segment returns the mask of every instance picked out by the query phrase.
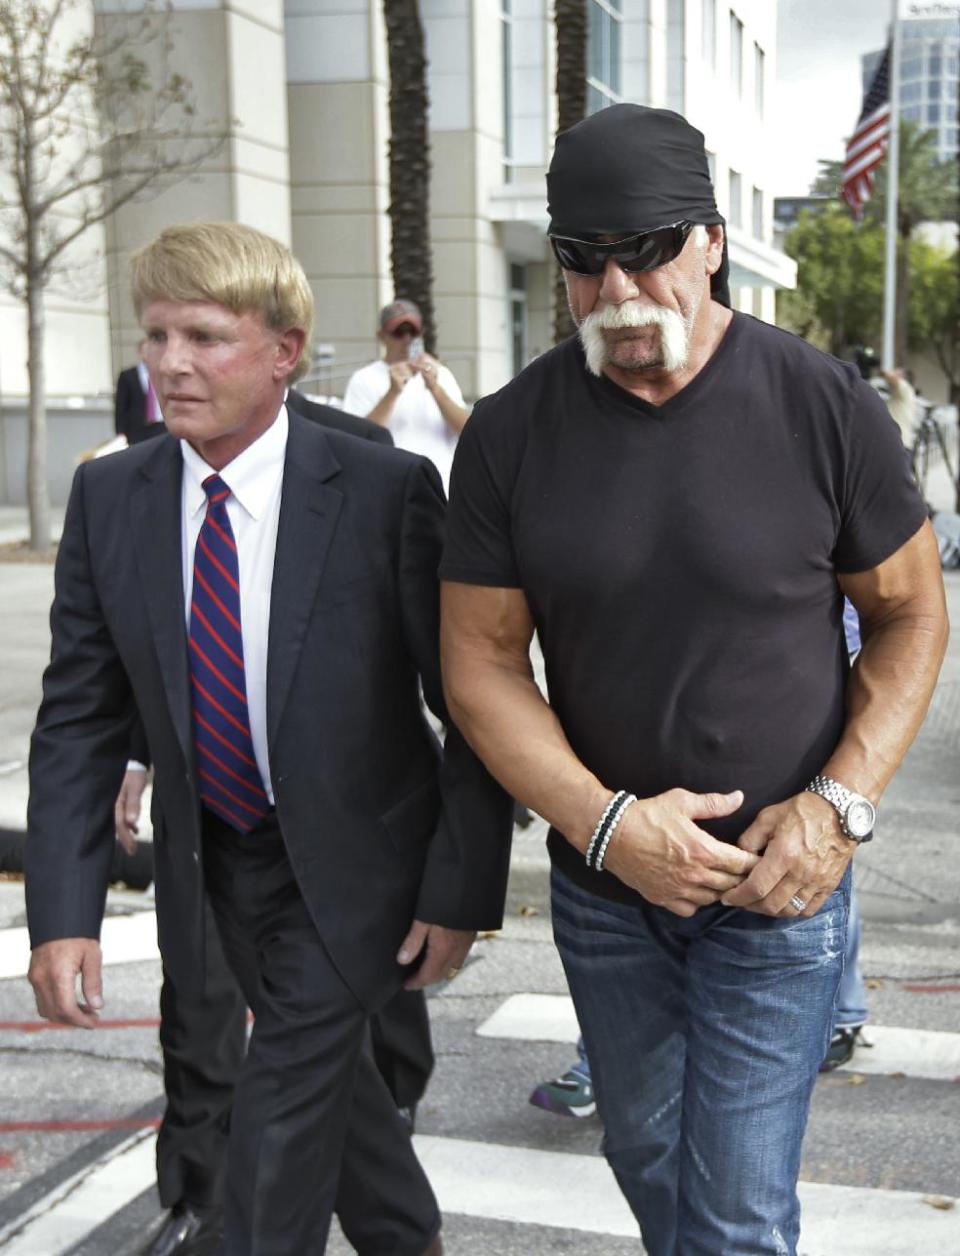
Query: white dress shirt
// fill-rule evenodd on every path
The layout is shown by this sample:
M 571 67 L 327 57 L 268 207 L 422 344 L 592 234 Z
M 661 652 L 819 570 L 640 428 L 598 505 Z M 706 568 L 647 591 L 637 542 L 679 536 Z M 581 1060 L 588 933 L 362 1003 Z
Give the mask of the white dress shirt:
M 183 581 L 187 628 L 189 632 L 195 546 L 206 512 L 207 497 L 201 483 L 211 474 L 218 474 L 231 491 L 225 505 L 238 551 L 242 638 L 247 698 L 253 748 L 267 797 L 274 803 L 267 749 L 266 706 L 266 676 L 270 605 L 285 456 L 289 425 L 286 408 L 282 406 L 274 424 L 218 473 L 214 472 L 186 440 L 180 440 L 183 459 L 182 494 L 182 549 Z

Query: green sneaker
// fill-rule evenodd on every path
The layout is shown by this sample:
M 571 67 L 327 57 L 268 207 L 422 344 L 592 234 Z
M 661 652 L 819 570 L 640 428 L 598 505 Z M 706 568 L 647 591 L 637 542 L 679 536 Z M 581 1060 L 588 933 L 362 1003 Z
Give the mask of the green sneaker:
M 857 1047 L 869 1046 L 862 1034 L 862 1025 L 854 1026 L 839 1026 L 835 1028 L 831 1041 L 825 1056 L 819 1067 L 819 1072 L 823 1073 L 831 1071 L 848 1063 Z
M 592 1116 L 597 1110 L 591 1081 L 580 1072 L 577 1068 L 573 1067 L 560 1077 L 538 1085 L 530 1095 L 529 1101 L 532 1105 L 557 1115 L 579 1118 Z

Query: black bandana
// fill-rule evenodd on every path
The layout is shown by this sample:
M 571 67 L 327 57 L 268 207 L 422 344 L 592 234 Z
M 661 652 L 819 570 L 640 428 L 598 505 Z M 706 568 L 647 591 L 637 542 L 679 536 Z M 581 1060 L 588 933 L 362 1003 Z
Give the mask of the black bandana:
M 724 224 L 715 202 L 702 133 L 673 111 L 620 103 L 597 112 L 559 135 L 547 177 L 549 233 L 577 238 L 633 233 L 685 220 L 705 225 Z M 725 238 L 721 268 L 711 278 L 711 296 L 729 308 L 727 243 Z

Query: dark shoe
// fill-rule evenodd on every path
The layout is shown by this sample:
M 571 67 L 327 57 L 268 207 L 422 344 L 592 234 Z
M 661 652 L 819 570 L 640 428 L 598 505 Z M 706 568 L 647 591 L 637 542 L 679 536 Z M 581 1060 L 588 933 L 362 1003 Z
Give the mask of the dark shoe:
M 866 1042 L 862 1034 L 862 1025 L 855 1026 L 840 1026 L 836 1027 L 826 1054 L 819 1067 L 821 1073 L 831 1071 L 848 1063 L 857 1047 L 873 1045 Z
M 223 1237 L 223 1215 L 221 1209 L 198 1211 L 186 1204 L 179 1204 L 172 1209 L 162 1227 L 149 1246 L 144 1249 L 144 1256 L 217 1256 Z

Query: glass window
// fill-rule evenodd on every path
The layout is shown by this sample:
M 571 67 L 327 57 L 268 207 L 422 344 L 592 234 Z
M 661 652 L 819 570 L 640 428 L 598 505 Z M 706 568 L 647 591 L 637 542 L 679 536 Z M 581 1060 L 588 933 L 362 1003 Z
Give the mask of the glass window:
M 906 59 L 901 59 L 901 77 L 903 81 L 918 79 L 922 77 L 922 63 L 920 59 L 916 57 Z
M 938 100 L 941 94 L 941 80 L 938 74 L 928 80 L 927 89 L 927 95 L 930 100 Z
M 743 24 L 731 9 L 729 16 L 730 36 L 730 76 L 738 94 L 742 94 L 743 68 Z
M 763 50 L 758 44 L 754 43 L 754 73 L 755 95 L 755 106 L 758 116 L 763 117 L 765 100 L 765 54 Z
M 939 50 L 930 52 L 928 60 L 928 71 L 931 77 L 940 77 L 942 60 Z
M 752 191 L 752 222 L 753 234 L 756 239 L 763 239 L 763 192 L 755 186 Z
M 922 96 L 922 84 L 919 82 L 912 82 L 903 84 L 900 95 L 901 103 L 906 104 L 920 100 Z
M 939 123 L 940 119 L 940 107 L 939 102 L 927 104 L 927 121 L 930 123 L 935 125 Z
M 620 100 L 621 70 L 620 44 L 622 16 L 620 9 L 621 0 L 588 0 L 587 109 L 591 114 L 604 107 Z
M 716 68 L 716 31 L 717 11 L 716 0 L 703 0 L 702 11 L 703 26 L 702 33 L 702 53 L 705 64 L 712 68 Z
M 730 168 L 729 172 L 728 217 L 730 225 L 738 228 L 742 227 L 742 178 L 740 173 Z
M 902 108 L 901 113 L 902 117 L 911 121 L 920 121 L 922 117 L 922 107 L 918 104 L 913 104 Z
M 513 121 L 512 82 L 513 65 L 512 50 L 512 27 L 511 0 L 502 0 L 501 13 L 502 88 L 503 148 L 504 174 L 505 183 L 513 182 L 514 148 Z

